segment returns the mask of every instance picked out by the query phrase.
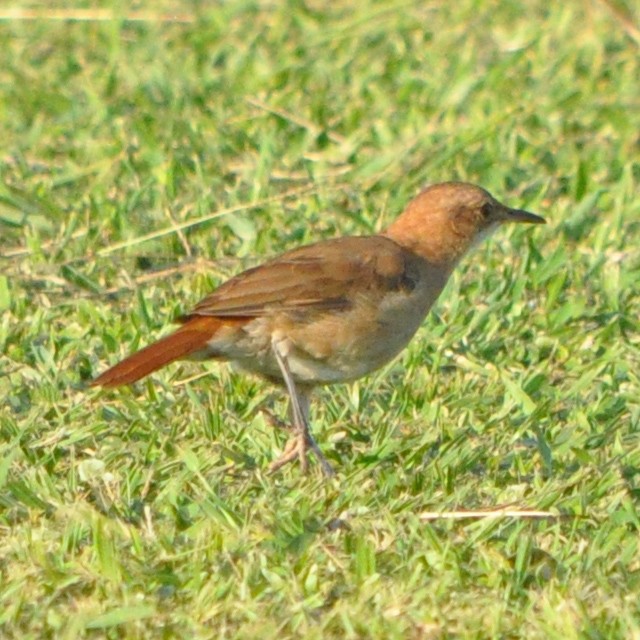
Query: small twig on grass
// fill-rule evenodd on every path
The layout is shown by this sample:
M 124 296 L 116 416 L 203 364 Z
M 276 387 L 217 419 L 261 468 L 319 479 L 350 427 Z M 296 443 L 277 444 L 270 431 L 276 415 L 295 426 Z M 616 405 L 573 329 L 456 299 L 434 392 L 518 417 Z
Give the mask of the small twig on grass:
M 324 130 L 319 125 L 307 119 L 281 108 L 272 106 L 256 98 L 247 98 L 246 102 L 250 105 L 283 119 L 311 132 L 315 136 L 319 135 Z M 340 146 L 346 142 L 346 138 L 332 131 L 327 131 L 327 138 Z
M 628 37 L 635 42 L 635 44 L 640 46 L 640 29 L 635 25 L 631 16 L 620 6 L 610 0 L 597 0 L 619 23 L 621 27 Z
M 230 207 L 224 208 L 196 219 L 188 220 L 179 224 L 175 224 L 141 236 L 128 240 L 116 243 L 97 251 L 94 255 L 101 256 L 106 256 L 119 250 L 133 246 L 193 227 L 213 220 L 220 217 L 241 211 L 245 211 L 261 207 L 273 202 L 283 201 L 292 197 L 313 192 L 317 189 L 317 185 L 308 185 L 308 186 L 288 191 L 277 195 L 268 197 L 249 203 L 243 203 Z
M 556 519 L 570 517 L 564 514 L 560 514 L 547 511 L 527 509 L 523 509 L 501 506 L 492 509 L 472 510 L 464 510 L 433 512 L 428 511 L 420 514 L 419 517 L 421 521 L 430 521 L 442 519 L 454 520 L 463 519 L 509 518 L 520 518 L 541 519 L 545 518 Z
M 186 256 L 191 259 L 192 253 L 191 247 L 183 230 L 178 228 L 176 234 L 185 251 Z M 165 212 L 171 223 L 174 227 L 180 224 L 179 223 L 174 216 L 170 208 L 166 208 Z
M 121 20 L 127 22 L 151 22 L 188 24 L 196 21 L 195 16 L 189 14 L 167 13 L 160 13 L 145 11 L 134 11 L 120 15 L 112 10 L 100 9 L 27 9 L 16 7 L 0 10 L 0 21 L 10 21 L 14 20 L 35 21 L 101 22 L 115 20 Z
M 212 374 L 211 370 L 207 370 L 176 381 L 172 381 L 172 385 L 175 387 L 184 385 L 208 376 Z
M 225 260 L 214 261 L 199 257 L 167 268 L 150 271 L 128 278 L 129 287 L 120 285 L 102 289 L 98 292 L 85 292 L 78 290 L 77 296 L 90 299 L 107 295 L 112 295 L 124 292 L 129 292 L 137 286 L 160 280 L 164 280 L 174 275 L 189 272 L 217 272 L 221 264 L 227 263 Z M 68 291 L 69 280 L 55 274 L 38 272 L 25 274 L 17 270 L 7 270 L 6 274 L 21 282 L 29 284 L 36 284 L 45 283 Z M 227 260 L 231 264 L 235 264 L 235 261 Z M 45 292 L 51 294 L 53 290 Z
M 13 258 L 31 255 L 33 250 L 25 246 L 17 246 L 5 250 L 0 254 L 0 258 L 12 259 Z M 39 248 L 44 252 L 58 248 L 60 242 L 59 238 L 43 241 Z M 87 235 L 88 230 L 85 228 L 76 231 L 71 234 L 68 239 L 75 240 L 79 239 Z

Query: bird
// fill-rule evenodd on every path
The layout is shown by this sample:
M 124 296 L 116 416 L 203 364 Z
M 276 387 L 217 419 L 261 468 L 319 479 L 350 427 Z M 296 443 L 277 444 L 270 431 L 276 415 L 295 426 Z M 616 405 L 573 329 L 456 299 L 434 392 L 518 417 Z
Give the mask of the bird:
M 310 400 L 315 388 L 356 380 L 378 369 L 398 355 L 413 337 L 463 256 L 477 243 L 501 225 L 511 223 L 545 224 L 546 220 L 539 215 L 506 206 L 481 187 L 465 182 L 444 182 L 431 185 L 418 194 L 389 226 L 379 234 L 328 239 L 290 250 L 227 280 L 176 321 L 181 324 L 175 331 L 131 355 L 93 379 L 90 385 L 110 388 L 133 383 L 177 359 L 228 361 L 287 390 L 292 434 L 279 458 L 268 467 L 273 472 L 298 458 L 303 473 L 308 470 L 309 454 L 313 454 L 326 477 L 335 473 L 310 432 Z

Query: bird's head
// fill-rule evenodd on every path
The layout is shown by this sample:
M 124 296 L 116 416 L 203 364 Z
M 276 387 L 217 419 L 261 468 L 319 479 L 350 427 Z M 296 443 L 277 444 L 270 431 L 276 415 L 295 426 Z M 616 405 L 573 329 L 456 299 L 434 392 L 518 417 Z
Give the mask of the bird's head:
M 456 182 L 447 182 L 430 186 L 410 202 L 404 211 L 384 233 L 389 237 L 434 263 L 449 263 L 453 266 L 468 250 L 503 223 L 518 222 L 541 224 L 546 222 L 542 217 L 520 209 L 513 209 L 502 204 L 484 189 L 468 183 Z

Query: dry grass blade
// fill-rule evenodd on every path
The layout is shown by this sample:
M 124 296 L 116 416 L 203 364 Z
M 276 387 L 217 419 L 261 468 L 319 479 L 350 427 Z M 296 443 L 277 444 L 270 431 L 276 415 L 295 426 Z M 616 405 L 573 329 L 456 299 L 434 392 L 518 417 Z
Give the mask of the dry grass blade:
M 569 516 L 548 511 L 529 509 L 521 509 L 509 507 L 497 507 L 492 509 L 443 511 L 439 512 L 433 511 L 422 512 L 419 517 L 421 521 L 450 520 L 473 519 L 506 518 L 555 519 L 570 517 Z
M 315 135 L 321 134 L 321 128 L 313 122 L 307 119 L 286 110 L 272 106 L 262 101 L 255 98 L 246 99 L 248 104 L 266 112 L 281 118 L 303 128 L 308 130 Z M 346 141 L 345 137 L 331 131 L 327 131 L 327 137 L 333 142 L 342 146 Z
M 172 225 L 129 240 L 117 243 L 97 251 L 95 255 L 103 257 L 125 248 L 138 245 L 173 233 L 179 233 L 184 230 L 213 220 L 223 216 L 241 211 L 245 211 L 257 208 L 273 202 L 282 201 L 303 194 L 307 194 L 317 190 L 316 184 L 298 189 L 288 191 L 282 194 L 261 199 L 251 203 L 244 203 L 234 206 L 225 208 L 204 216 L 178 224 Z
M 606 8 L 611 15 L 617 20 L 623 30 L 630 39 L 634 41 L 636 45 L 640 46 L 640 30 L 634 23 L 633 19 L 626 10 L 621 7 L 618 3 L 612 2 L 612 0 L 598 0 L 599 3 Z
M 0 10 L 0 21 L 57 21 L 90 22 L 104 22 L 114 20 L 123 20 L 127 22 L 135 22 L 176 23 L 187 24 L 195 22 L 195 15 L 173 13 L 169 14 L 146 11 L 135 11 L 120 15 L 112 10 L 102 9 L 29 9 L 14 7 Z

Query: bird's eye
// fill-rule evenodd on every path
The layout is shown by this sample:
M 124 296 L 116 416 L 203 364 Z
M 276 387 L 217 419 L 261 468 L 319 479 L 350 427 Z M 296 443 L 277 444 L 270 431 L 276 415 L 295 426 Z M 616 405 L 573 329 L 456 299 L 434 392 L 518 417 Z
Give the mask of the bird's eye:
M 492 215 L 493 209 L 492 203 L 488 202 L 484 204 L 483 204 L 481 208 L 481 212 L 483 217 L 487 219 Z

